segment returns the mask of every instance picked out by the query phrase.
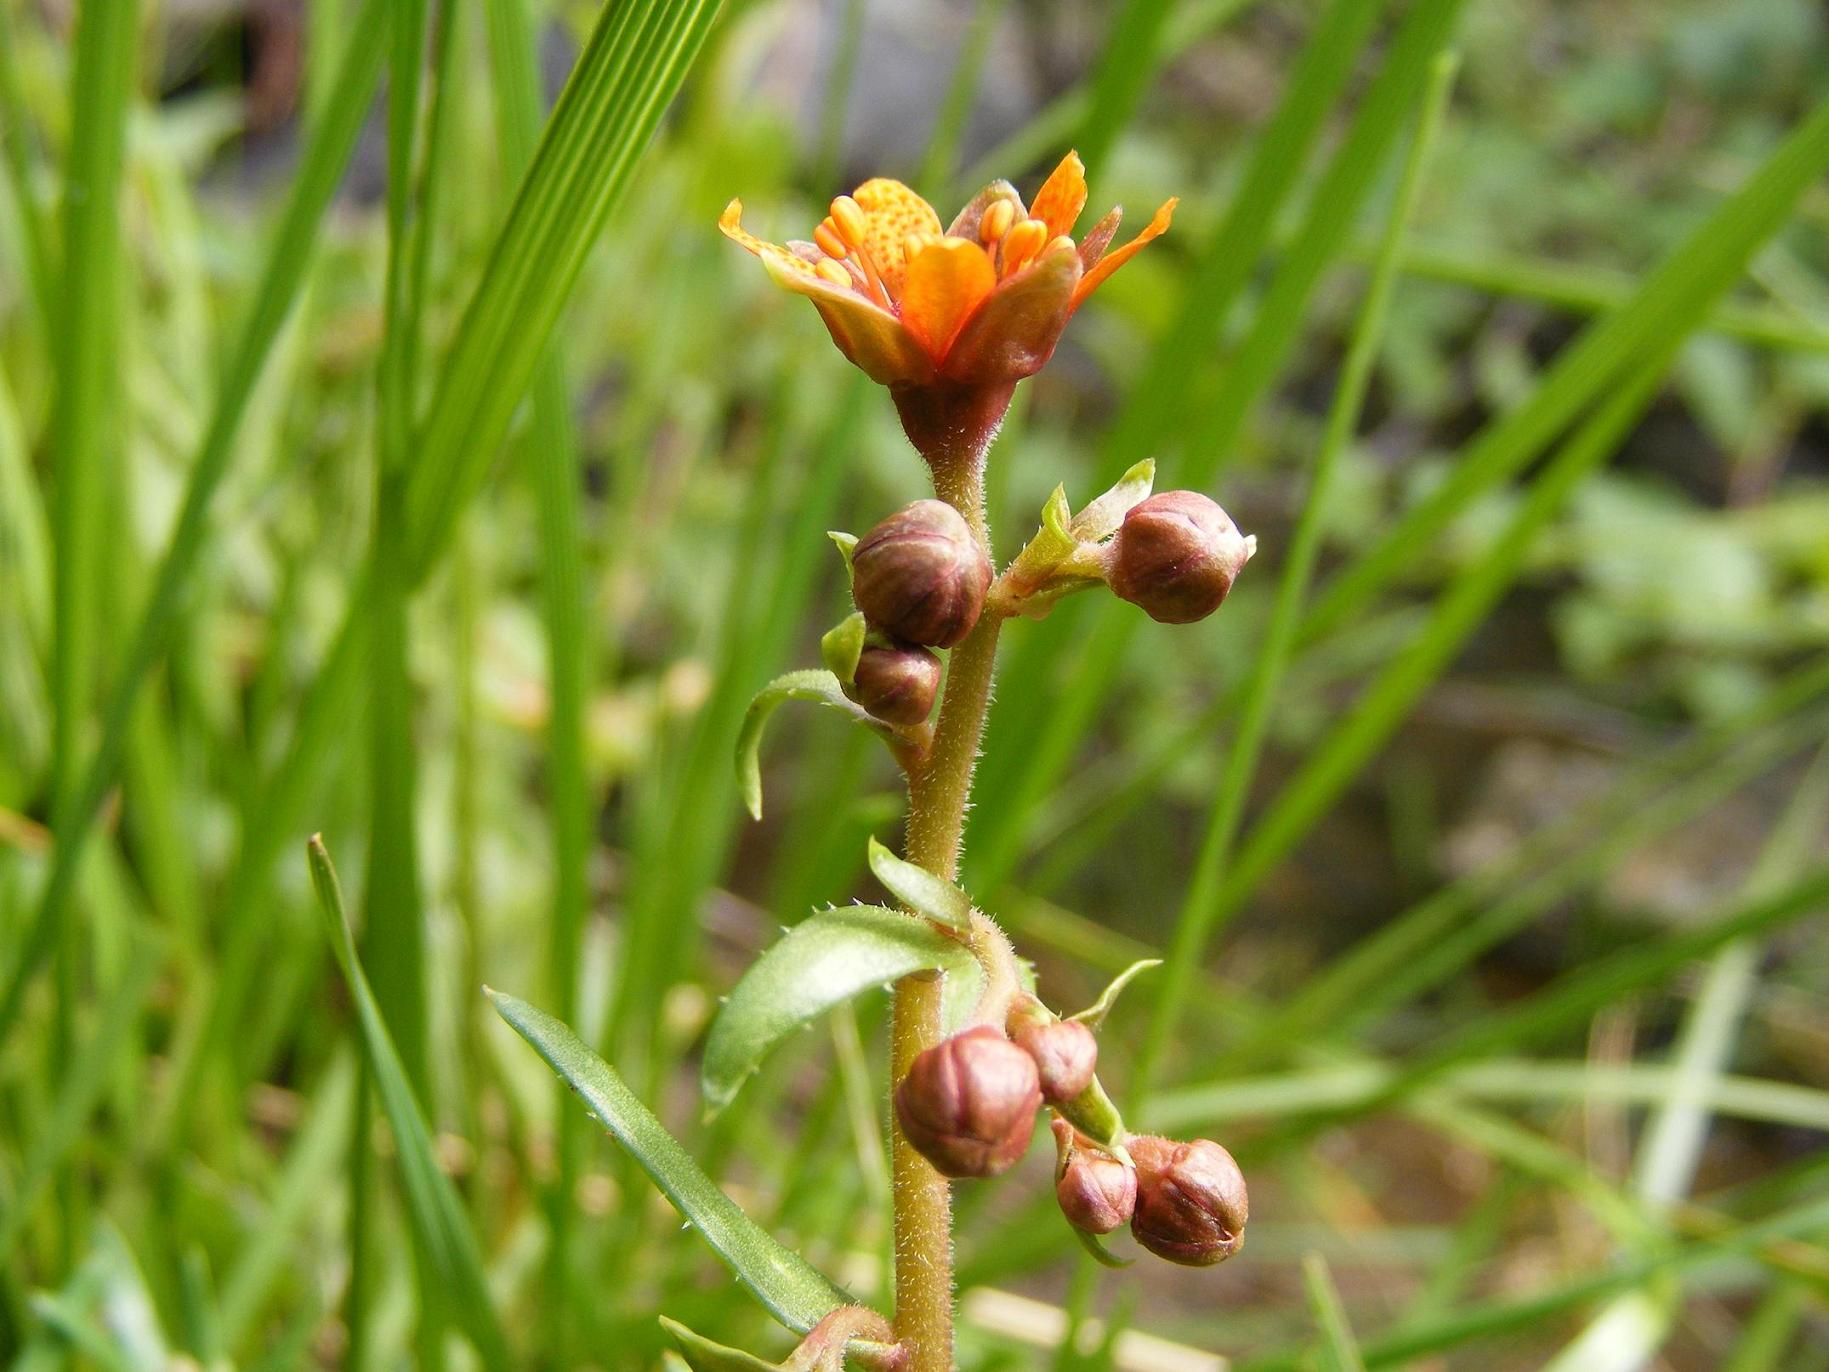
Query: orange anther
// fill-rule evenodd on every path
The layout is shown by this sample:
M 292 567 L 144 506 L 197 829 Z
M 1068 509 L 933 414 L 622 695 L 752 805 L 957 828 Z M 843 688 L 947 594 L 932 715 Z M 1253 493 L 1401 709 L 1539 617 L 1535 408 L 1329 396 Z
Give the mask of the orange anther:
M 840 262 L 828 258 L 819 262 L 815 267 L 815 273 L 822 279 L 834 285 L 845 287 L 850 287 L 854 285 L 851 275 Z
M 831 220 L 827 218 L 814 231 L 814 242 L 828 257 L 842 259 L 848 255 L 849 249 Z
M 1012 227 L 1003 238 L 1003 272 L 1007 275 L 1020 270 L 1038 253 L 1047 238 L 1047 227 L 1039 220 L 1028 218 Z
M 861 248 L 867 238 L 868 218 L 859 203 L 849 196 L 838 196 L 830 204 L 831 219 L 843 241 L 852 248 Z
M 1049 241 L 1038 256 L 1045 256 L 1063 248 L 1070 250 L 1074 249 L 1075 242 L 1071 235 L 1061 234 Z
M 980 223 L 980 241 L 989 244 L 996 243 L 1007 233 L 1015 219 L 1015 206 L 1008 200 L 997 200 L 985 210 Z

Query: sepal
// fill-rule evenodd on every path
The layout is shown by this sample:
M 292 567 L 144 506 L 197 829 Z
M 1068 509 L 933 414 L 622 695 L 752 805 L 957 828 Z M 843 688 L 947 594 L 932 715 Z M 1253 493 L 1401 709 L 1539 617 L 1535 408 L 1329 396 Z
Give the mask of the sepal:
M 843 688 L 850 688 L 855 682 L 857 666 L 863 650 L 868 629 L 862 613 L 854 612 L 821 637 L 821 656 L 824 663 Z

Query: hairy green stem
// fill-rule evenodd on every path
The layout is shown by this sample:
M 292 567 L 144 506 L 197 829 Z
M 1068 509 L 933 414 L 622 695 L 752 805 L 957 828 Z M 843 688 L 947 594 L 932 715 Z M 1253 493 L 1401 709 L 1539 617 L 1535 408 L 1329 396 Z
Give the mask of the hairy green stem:
M 990 698 L 1001 616 L 987 611 L 966 639 L 952 650 L 940 712 L 931 746 L 910 773 L 906 852 L 908 860 L 949 879 L 956 877 L 966 807 Z M 949 1183 L 912 1147 L 892 1117 L 892 1173 L 895 1255 L 895 1330 L 910 1357 L 906 1372 L 951 1372 L 953 1360 L 952 1228 Z M 996 427 L 994 421 L 925 448 L 939 497 L 961 511 L 989 553 L 983 505 L 983 461 Z M 891 1036 L 891 1078 L 899 1082 L 917 1055 L 941 1039 L 941 980 L 934 974 L 907 977 L 895 987 Z

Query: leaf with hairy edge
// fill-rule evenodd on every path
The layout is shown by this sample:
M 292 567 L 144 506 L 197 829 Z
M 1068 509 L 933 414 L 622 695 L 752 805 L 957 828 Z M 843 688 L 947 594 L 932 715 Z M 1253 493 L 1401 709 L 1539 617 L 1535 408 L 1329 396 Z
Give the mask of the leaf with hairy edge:
M 677 1321 L 661 1315 L 659 1322 L 675 1342 L 686 1363 L 696 1372 L 783 1372 L 784 1364 L 768 1361 L 745 1351 L 720 1344 L 701 1335 Z
M 1130 510 L 1151 494 L 1155 473 L 1155 459 L 1145 459 L 1134 465 L 1108 490 L 1088 504 L 1071 522 L 1070 531 L 1077 540 L 1098 542 L 1115 533 Z
M 877 906 L 860 905 L 821 910 L 793 928 L 752 965 L 728 995 L 710 1029 L 701 1070 L 702 1091 L 711 1112 L 723 1109 L 762 1060 L 786 1035 L 852 997 L 916 972 L 957 969 L 974 961 L 964 944 L 904 912 Z
M 970 934 L 972 903 L 966 892 L 952 882 L 898 856 L 871 836 L 868 845 L 868 864 L 882 885 L 912 910 L 946 929 L 961 935 Z
M 1139 974 L 1161 965 L 1162 959 L 1143 959 L 1135 962 L 1114 977 L 1093 1005 L 1067 1018 L 1086 1024 L 1094 1030 L 1100 1028 L 1120 992 Z
M 337 875 L 321 837 L 314 836 L 307 845 L 310 873 L 335 959 L 344 977 L 357 1012 L 362 1047 L 395 1142 L 395 1151 L 415 1240 L 450 1299 L 449 1304 L 486 1368 L 505 1369 L 510 1366 L 507 1342 L 487 1285 L 480 1247 L 455 1188 L 436 1160 L 432 1137 L 381 1012 L 357 956 Z
M 744 718 L 736 749 L 737 767 L 744 800 L 753 819 L 762 818 L 762 791 L 759 760 L 759 749 L 764 725 L 777 708 L 789 700 L 811 701 L 839 711 L 891 741 L 897 737 L 894 729 L 869 715 L 864 709 L 845 695 L 837 677 L 830 671 L 816 669 L 793 672 L 776 678 L 761 690 L 752 701 Z
M 487 990 L 497 1011 L 581 1097 L 591 1115 L 617 1139 L 680 1213 L 781 1324 L 805 1334 L 830 1312 L 851 1303 L 845 1293 L 797 1254 L 771 1237 L 724 1194 L 611 1068 L 587 1048 L 565 1024 L 513 996 Z

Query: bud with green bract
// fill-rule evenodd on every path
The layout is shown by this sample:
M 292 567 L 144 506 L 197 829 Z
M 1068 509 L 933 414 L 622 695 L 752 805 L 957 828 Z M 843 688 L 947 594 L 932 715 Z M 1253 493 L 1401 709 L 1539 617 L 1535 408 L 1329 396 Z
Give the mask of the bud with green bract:
M 1057 1118 L 1051 1123 L 1057 1146 L 1056 1195 L 1062 1214 L 1075 1229 L 1095 1235 L 1107 1234 L 1130 1221 L 1135 1209 L 1138 1181 L 1134 1167 L 1092 1145 L 1065 1121 Z
M 1029 1145 L 1042 1096 L 1033 1059 L 995 1028 L 981 1024 L 955 1035 L 918 1055 L 895 1092 L 895 1109 L 906 1138 L 941 1174 L 955 1178 L 996 1176 L 1016 1164 Z
M 1130 1229 L 1139 1243 L 1155 1255 L 1184 1266 L 1208 1266 L 1226 1260 L 1240 1249 L 1248 1216 L 1248 1198 L 1243 1175 L 1228 1150 L 1210 1140 L 1176 1141 L 1153 1136 L 1133 1135 L 1126 1142 L 1137 1169 L 1137 1201 Z
M 1107 580 L 1115 593 L 1163 623 L 1190 623 L 1204 618 L 1220 607 L 1240 571 L 1255 551 L 1256 538 L 1243 536 L 1220 505 L 1196 492 L 1178 490 L 1159 493 L 1140 502 L 1127 513 L 1110 547 Z
M 926 648 L 891 641 L 866 645 L 858 658 L 853 681 L 856 699 L 870 715 L 890 723 L 905 726 L 923 723 L 932 712 L 941 679 L 941 662 Z
M 926 499 L 915 501 L 879 523 L 860 539 L 852 553 L 853 599 L 872 626 L 909 643 L 931 647 L 952 647 L 966 637 L 979 620 L 994 572 L 989 559 L 960 512 L 940 500 Z

